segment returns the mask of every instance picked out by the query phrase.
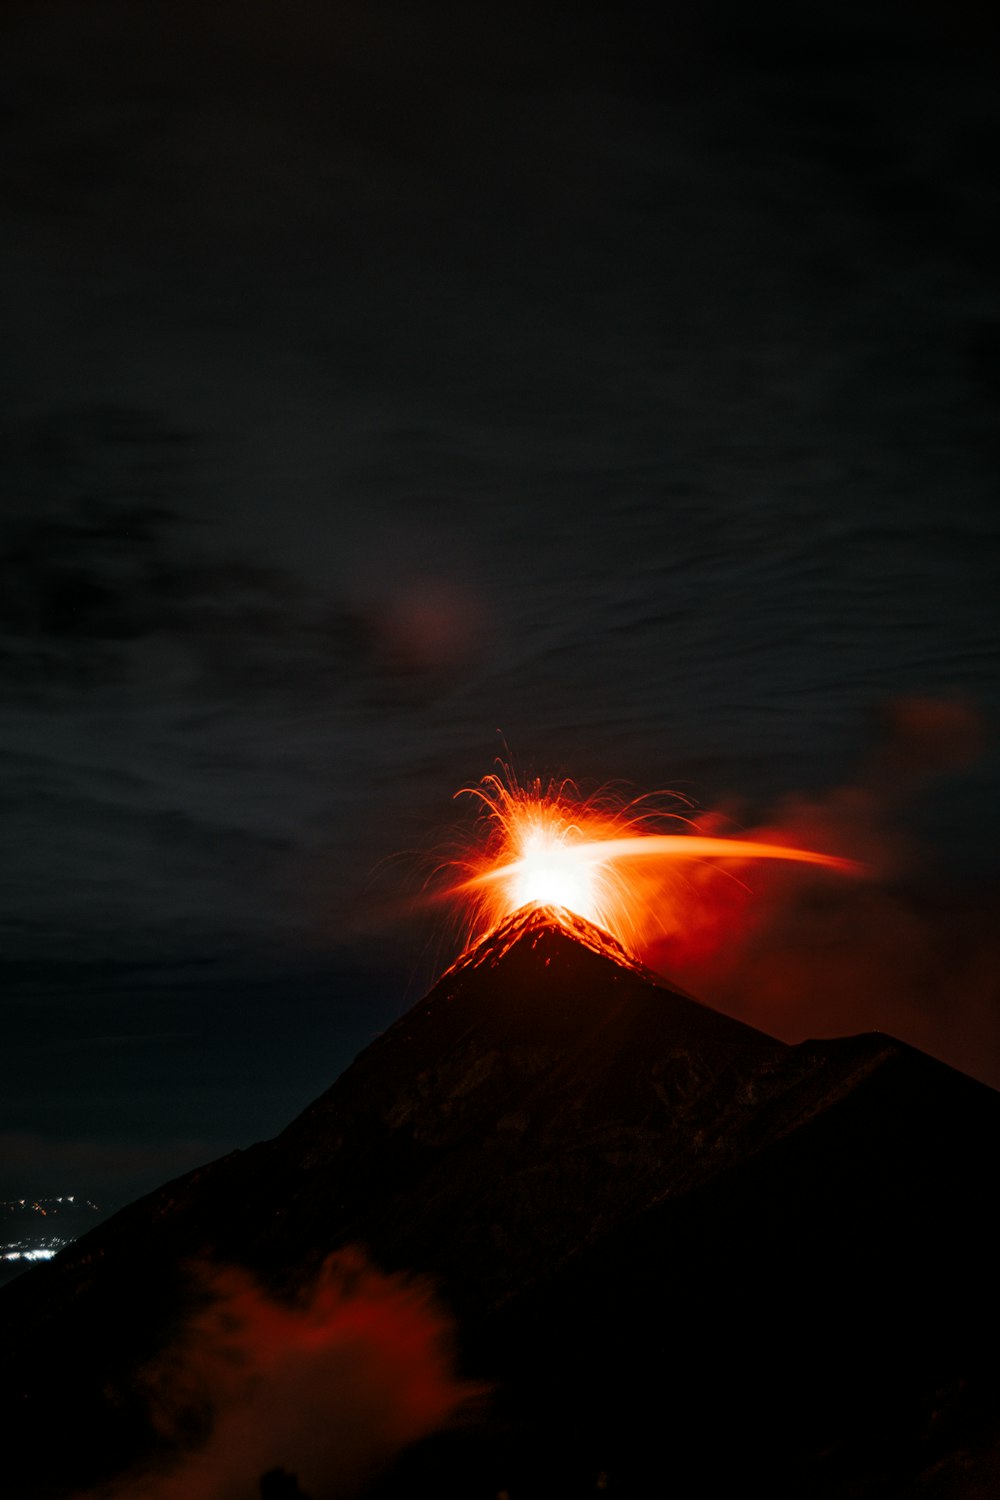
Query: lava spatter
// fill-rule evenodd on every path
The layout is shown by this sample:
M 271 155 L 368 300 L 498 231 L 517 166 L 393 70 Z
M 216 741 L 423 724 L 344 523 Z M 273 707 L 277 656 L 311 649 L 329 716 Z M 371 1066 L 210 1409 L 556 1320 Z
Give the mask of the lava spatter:
M 478 846 L 461 865 L 464 876 L 451 891 L 468 904 L 471 944 L 500 925 L 517 911 L 546 908 L 556 916 L 573 914 L 607 933 L 628 952 L 634 953 L 648 936 L 669 926 L 669 869 L 683 861 L 744 863 L 765 860 L 799 863 L 845 873 L 860 873 L 861 866 L 848 858 L 761 840 L 707 836 L 678 814 L 650 813 L 648 799 L 626 803 L 607 792 L 585 799 L 570 780 L 531 781 L 521 787 L 506 768 L 502 774 L 490 774 L 477 786 L 462 789 L 481 803 Z M 686 827 L 687 831 L 662 831 L 668 818 L 672 827 Z

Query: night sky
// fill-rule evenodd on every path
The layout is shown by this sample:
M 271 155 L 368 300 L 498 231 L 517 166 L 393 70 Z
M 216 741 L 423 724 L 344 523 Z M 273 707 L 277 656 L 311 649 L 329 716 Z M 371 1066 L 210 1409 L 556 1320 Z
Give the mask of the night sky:
M 845 893 L 761 876 L 760 914 L 722 958 L 678 969 L 678 983 L 787 1038 L 881 1026 L 1000 1087 L 997 812 L 1000 385 L 999 29 L 974 3 L 626 4 L 154 3 L 7 4 L 0 22 L 0 474 L 0 751 L 3 767 L 0 1197 L 77 1191 L 111 1204 L 287 1123 L 456 956 L 443 912 L 411 906 L 457 818 L 453 792 L 490 771 L 504 741 L 531 772 L 679 790 L 728 829 L 789 828 L 872 862 L 874 879 Z

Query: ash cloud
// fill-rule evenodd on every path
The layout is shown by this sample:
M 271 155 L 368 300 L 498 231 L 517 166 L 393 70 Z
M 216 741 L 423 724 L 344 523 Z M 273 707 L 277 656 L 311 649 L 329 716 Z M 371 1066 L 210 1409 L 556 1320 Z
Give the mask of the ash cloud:
M 334 1500 L 353 1495 L 407 1445 L 449 1424 L 478 1393 L 456 1377 L 451 1349 L 451 1324 L 424 1284 L 374 1269 L 359 1250 L 348 1249 L 327 1257 L 312 1286 L 290 1301 L 273 1295 L 243 1269 L 200 1264 L 191 1270 L 194 1309 L 174 1345 L 143 1372 L 142 1380 L 164 1456 L 156 1468 L 126 1478 L 77 1500 L 258 1500 L 264 1475 L 277 1488 L 279 1475 L 293 1476 L 310 1500 Z M 286 1492 L 297 1493 L 289 1478 Z
M 646 961 L 703 1000 L 788 1041 L 874 1030 L 890 1033 L 1000 1089 L 1000 892 L 990 889 L 971 891 L 933 868 L 913 829 L 922 800 L 975 764 L 986 748 L 986 729 L 981 714 L 966 701 L 910 696 L 891 701 L 883 710 L 882 733 L 856 780 L 818 797 L 790 797 L 750 836 L 813 848 L 863 861 L 868 873 L 858 880 L 773 864 L 746 868 L 736 879 L 706 867 L 693 873 L 676 895 L 679 910 L 676 930 L 651 944 Z

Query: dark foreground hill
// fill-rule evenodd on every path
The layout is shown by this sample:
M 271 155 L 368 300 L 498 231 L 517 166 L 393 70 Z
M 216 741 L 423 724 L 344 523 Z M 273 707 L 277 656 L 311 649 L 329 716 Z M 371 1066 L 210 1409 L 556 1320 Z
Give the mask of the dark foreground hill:
M 969 1500 L 1000 1494 L 997 1250 L 993 1220 L 1000 1127 L 1000 1095 L 880 1035 L 789 1047 L 662 987 L 590 929 L 537 912 L 515 917 L 453 970 L 279 1137 L 205 1167 L 131 1206 L 0 1297 L 0 1409 L 16 1426 L 5 1447 L 16 1500 L 66 1496 L 142 1458 L 154 1441 L 133 1376 L 173 1334 L 185 1296 L 185 1268 L 193 1259 L 245 1266 L 281 1294 L 306 1283 L 333 1249 L 361 1244 L 379 1268 L 430 1274 L 456 1318 L 464 1372 L 491 1383 L 493 1394 L 475 1420 L 409 1451 L 381 1483 L 380 1494 L 477 1497 L 723 1495 L 894 1497 L 920 1495 Z

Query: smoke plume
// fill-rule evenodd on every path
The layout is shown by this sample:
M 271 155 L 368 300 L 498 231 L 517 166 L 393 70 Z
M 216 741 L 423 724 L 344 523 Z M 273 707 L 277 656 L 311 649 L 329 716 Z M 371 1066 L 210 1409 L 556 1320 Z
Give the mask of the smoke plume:
M 769 863 L 730 874 L 706 866 L 686 872 L 684 886 L 673 891 L 677 929 L 649 944 L 646 961 L 699 998 L 788 1041 L 871 1030 L 884 1030 L 1000 1088 L 1000 901 L 994 891 L 968 892 L 934 870 L 911 830 L 914 809 L 942 777 L 960 772 L 980 757 L 985 739 L 981 717 L 966 703 L 906 697 L 887 705 L 883 735 L 854 782 L 817 797 L 788 798 L 752 837 L 791 842 L 864 861 L 868 874 L 859 881 Z
M 259 1500 L 261 1494 L 300 1494 L 312 1500 L 337 1500 L 355 1494 L 406 1445 L 446 1425 L 476 1392 L 455 1377 L 449 1322 L 422 1283 L 380 1273 L 352 1249 L 328 1257 L 311 1289 L 291 1303 L 274 1298 L 244 1270 L 200 1265 L 191 1271 L 197 1308 L 176 1341 L 143 1375 L 154 1424 L 168 1457 L 154 1469 L 126 1479 L 79 1500 Z

